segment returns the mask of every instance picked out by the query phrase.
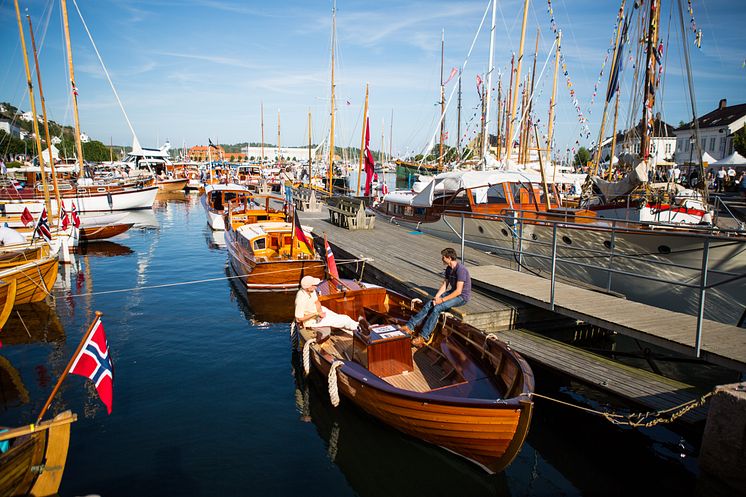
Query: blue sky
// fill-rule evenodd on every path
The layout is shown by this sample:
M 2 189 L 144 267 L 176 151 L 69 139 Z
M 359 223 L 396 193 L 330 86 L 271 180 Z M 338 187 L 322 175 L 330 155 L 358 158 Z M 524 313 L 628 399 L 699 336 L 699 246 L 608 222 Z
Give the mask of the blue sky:
M 264 102 L 265 142 L 277 142 L 277 110 L 281 113 L 283 146 L 307 144 L 307 113 L 312 112 L 314 143 L 326 136 L 329 124 L 331 1 L 290 1 L 268 2 L 217 0 L 77 1 L 142 145 L 151 146 L 169 139 L 173 146 L 206 144 L 208 136 L 223 143 L 260 140 L 260 102 Z M 434 132 L 438 116 L 441 29 L 445 31 L 445 73 L 462 64 L 487 6 L 488 1 L 337 1 L 338 53 L 336 75 L 338 105 L 336 144 L 359 146 L 361 116 L 366 82 L 370 84 L 371 147 L 380 148 L 382 125 L 388 141 L 393 108 L 393 153 L 421 152 Z M 559 149 L 588 145 L 597 138 L 610 61 L 606 66 L 594 105 L 588 110 L 607 49 L 611 43 L 619 1 L 551 0 L 556 23 L 563 31 L 563 51 L 569 76 L 591 133 L 590 140 L 584 136 L 563 75 L 558 80 L 555 139 Z M 702 114 L 714 108 L 722 97 L 732 104 L 746 102 L 746 34 L 746 10 L 741 0 L 693 0 L 695 23 L 704 32 L 701 50 L 694 46 L 692 32 L 686 32 L 692 58 L 697 109 Z M 82 130 L 98 140 L 129 145 L 132 137 L 72 3 L 68 0 Z M 20 5 L 34 20 L 38 45 L 43 39 L 40 60 L 49 117 L 59 122 L 71 123 L 59 1 L 25 0 Z M 668 41 L 665 82 L 656 108 L 671 125 L 691 117 L 683 76 L 677 10 L 672 11 L 675 29 L 669 30 L 670 0 L 662 0 L 662 36 Z M 13 2 L 0 0 L 0 61 L 0 99 L 29 108 Z M 523 1 L 501 0 L 497 14 L 494 88 L 501 73 L 504 89 L 508 84 L 511 52 L 518 50 Z M 462 134 L 472 137 L 477 123 L 474 117 L 477 108 L 476 75 L 487 72 L 489 13 L 463 76 Z M 523 75 L 530 69 L 538 27 L 540 36 L 537 68 L 541 69 L 554 40 L 546 1 L 534 0 L 529 13 Z M 554 60 L 550 58 L 536 90 L 535 110 L 542 126 L 546 124 Z M 455 99 L 446 118 L 451 144 L 456 136 Z M 623 83 L 620 123 L 633 121 L 627 114 L 630 107 Z M 445 90 L 449 93 L 456 79 Z

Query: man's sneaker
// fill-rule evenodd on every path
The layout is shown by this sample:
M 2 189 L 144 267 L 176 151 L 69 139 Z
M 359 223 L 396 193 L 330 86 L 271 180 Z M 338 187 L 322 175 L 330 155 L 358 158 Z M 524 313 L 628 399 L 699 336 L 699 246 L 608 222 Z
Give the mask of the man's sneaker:
M 411 329 L 406 325 L 402 325 L 400 328 L 400 330 L 405 332 L 412 336 L 416 335 L 415 334 L 415 331 Z
M 426 345 L 425 340 L 420 336 L 419 336 L 412 339 L 412 346 L 417 347 L 415 348 L 420 349 Z

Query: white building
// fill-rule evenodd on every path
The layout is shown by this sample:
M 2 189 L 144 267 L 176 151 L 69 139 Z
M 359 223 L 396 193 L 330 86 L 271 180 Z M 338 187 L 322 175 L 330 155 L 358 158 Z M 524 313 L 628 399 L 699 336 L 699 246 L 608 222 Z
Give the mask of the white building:
M 702 152 L 706 152 L 715 159 L 719 160 L 733 153 L 733 134 L 746 125 L 746 103 L 727 107 L 727 99 L 721 99 L 718 108 L 706 114 L 698 119 L 700 144 Z M 675 130 L 676 140 L 676 163 L 683 163 L 696 161 L 697 155 L 697 148 L 694 142 L 694 130 L 693 121 L 680 127 Z
M 14 137 L 19 138 L 21 137 L 20 133 L 21 133 L 20 127 L 18 126 L 9 119 L 5 118 L 0 118 L 0 130 L 2 130 Z
M 661 120 L 657 118 L 654 123 L 653 135 L 650 146 L 650 154 L 656 163 L 668 162 L 673 160 L 676 144 L 676 138 L 674 134 L 674 128 Z M 618 133 L 615 147 L 614 154 L 617 158 L 624 154 L 640 155 L 641 141 L 641 136 L 643 129 L 640 123 L 637 126 L 623 132 Z M 612 137 L 608 137 L 602 142 L 601 155 L 601 162 L 605 162 L 611 159 L 611 151 Z
M 62 142 L 61 138 L 57 136 L 53 136 L 51 139 L 52 144 L 54 145 L 58 145 Z
M 80 135 L 80 141 L 83 143 L 88 143 L 90 140 L 89 136 L 87 135 L 88 134 L 82 133 Z
M 18 116 L 20 119 L 25 121 L 30 122 L 32 121 L 33 115 L 31 111 L 26 111 L 28 112 L 24 112 Z M 42 120 L 43 118 L 42 116 L 38 116 L 38 120 Z

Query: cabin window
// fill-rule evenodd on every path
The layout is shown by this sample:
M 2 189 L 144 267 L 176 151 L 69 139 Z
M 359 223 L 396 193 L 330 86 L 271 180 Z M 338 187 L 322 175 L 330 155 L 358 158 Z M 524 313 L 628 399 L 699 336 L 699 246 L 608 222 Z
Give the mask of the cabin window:
M 261 250 L 266 248 L 266 238 L 262 237 L 262 238 L 255 239 L 253 242 L 253 246 L 254 250 Z
M 491 204 L 504 204 L 508 203 L 503 184 L 491 185 L 487 191 L 487 202 Z
M 212 199 L 213 209 L 218 210 L 218 211 L 223 210 L 223 203 L 222 199 L 221 194 L 220 192 L 213 192 L 212 195 Z
M 422 207 L 419 207 L 414 209 L 415 215 L 420 216 L 425 216 L 426 214 L 426 209 Z
M 291 245 L 292 243 L 292 236 L 284 236 L 283 241 L 283 245 Z

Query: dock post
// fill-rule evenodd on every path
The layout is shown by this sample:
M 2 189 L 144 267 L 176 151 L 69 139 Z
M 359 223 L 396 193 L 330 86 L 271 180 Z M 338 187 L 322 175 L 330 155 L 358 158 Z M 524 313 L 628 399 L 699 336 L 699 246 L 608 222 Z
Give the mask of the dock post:
M 555 300 L 556 260 L 557 238 L 557 225 L 555 222 L 553 225 L 552 252 L 551 267 L 551 279 L 550 302 L 550 310 L 554 312 L 555 304 Z
M 523 230 L 523 221 L 522 216 L 519 220 L 519 229 L 518 252 L 518 266 L 517 271 L 521 273 L 522 263 L 522 252 Z
M 707 236 L 704 243 L 702 261 L 702 268 L 700 278 L 699 301 L 698 319 L 697 320 L 695 343 L 695 353 L 697 358 L 699 358 L 701 354 L 701 348 L 702 328 L 707 281 L 709 250 L 710 240 L 709 236 Z
M 612 229 L 610 245 L 610 251 L 609 260 L 607 268 L 608 273 L 607 288 L 607 292 L 611 293 L 611 288 L 612 276 L 613 274 L 611 270 L 612 266 L 615 248 L 615 239 L 616 231 L 615 233 L 616 224 L 616 220 L 612 224 Z
M 461 245 L 461 257 L 462 265 L 464 261 L 465 243 L 465 216 L 463 212 L 461 214 L 461 231 L 460 235 Z

